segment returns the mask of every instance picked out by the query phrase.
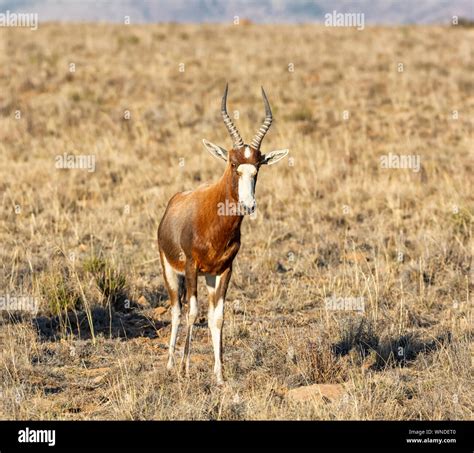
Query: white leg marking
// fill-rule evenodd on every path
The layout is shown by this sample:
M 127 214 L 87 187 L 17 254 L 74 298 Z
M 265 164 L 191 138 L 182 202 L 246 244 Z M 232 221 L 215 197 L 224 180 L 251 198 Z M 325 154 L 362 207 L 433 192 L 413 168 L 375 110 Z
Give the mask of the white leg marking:
M 174 354 L 181 315 L 181 310 L 179 302 L 178 300 L 172 305 L 171 314 L 171 322 L 172 326 L 171 331 L 169 347 L 169 356 L 167 365 L 167 369 L 171 370 L 174 364 Z M 178 287 L 179 285 L 177 272 L 172 267 L 162 252 L 164 276 L 170 291 L 176 294 L 178 298 Z
M 222 371 L 221 354 L 222 333 L 222 329 L 224 316 L 224 300 L 220 298 L 212 311 L 210 309 L 209 316 L 209 322 L 211 333 L 213 345 L 215 362 L 214 371 L 216 375 L 217 381 L 219 384 L 223 383 Z
M 206 283 L 209 294 L 209 298 L 208 323 L 211 334 L 215 361 L 214 372 L 216 376 L 218 384 L 222 384 L 223 382 L 221 356 L 221 338 L 223 319 L 224 305 L 224 301 L 222 298 L 217 301 L 215 299 L 216 292 L 219 287 L 221 279 L 221 276 L 215 276 L 207 274 L 206 277 Z
M 181 314 L 181 309 L 178 302 L 172 306 L 172 326 L 170 339 L 169 350 L 169 357 L 167 367 L 168 370 L 171 370 L 174 364 L 174 354 L 176 343 L 178 330 L 180 322 Z
M 187 348 L 185 360 L 186 373 L 189 373 L 190 358 L 191 350 L 192 332 L 194 323 L 197 317 L 198 311 L 198 307 L 197 300 L 196 296 L 192 295 L 190 299 L 189 304 L 189 309 L 187 317 L 187 324 L 188 328 L 185 349 Z
M 198 308 L 197 299 L 194 295 L 190 297 L 190 302 L 188 316 L 188 325 L 193 325 L 197 316 L 198 312 Z

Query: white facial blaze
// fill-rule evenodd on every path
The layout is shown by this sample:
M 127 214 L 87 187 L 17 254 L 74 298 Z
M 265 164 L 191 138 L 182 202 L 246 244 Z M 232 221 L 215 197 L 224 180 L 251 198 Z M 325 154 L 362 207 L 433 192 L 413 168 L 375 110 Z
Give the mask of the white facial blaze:
M 238 189 L 239 195 L 239 202 L 244 208 L 251 209 L 255 207 L 255 195 L 254 191 L 255 187 L 255 177 L 257 170 L 255 166 L 251 164 L 242 164 L 237 168 L 237 172 L 239 175 Z

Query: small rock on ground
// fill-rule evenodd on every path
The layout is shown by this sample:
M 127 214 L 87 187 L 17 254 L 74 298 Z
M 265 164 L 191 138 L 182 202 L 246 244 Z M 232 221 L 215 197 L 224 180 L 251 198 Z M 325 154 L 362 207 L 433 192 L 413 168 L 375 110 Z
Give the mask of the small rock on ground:
M 305 402 L 317 400 L 322 400 L 326 402 L 333 402 L 341 400 L 343 396 L 346 392 L 343 384 L 314 384 L 312 385 L 304 386 L 293 389 L 288 392 L 287 397 L 290 400 L 297 402 Z

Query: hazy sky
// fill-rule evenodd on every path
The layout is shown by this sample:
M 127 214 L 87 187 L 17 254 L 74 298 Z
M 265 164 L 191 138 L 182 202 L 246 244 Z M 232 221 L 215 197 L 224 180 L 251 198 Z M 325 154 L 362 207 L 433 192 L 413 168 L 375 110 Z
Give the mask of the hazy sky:
M 299 0 L 116 0 L 0 0 L 0 13 L 7 10 L 37 13 L 40 21 L 54 20 L 81 21 L 102 21 L 123 22 L 125 16 L 130 16 L 133 23 L 162 22 L 232 22 L 235 15 L 258 22 L 323 22 L 325 14 L 335 11 L 342 13 L 364 13 L 366 24 L 382 23 L 389 24 L 424 23 L 450 23 L 453 16 L 474 18 L 474 0 Z

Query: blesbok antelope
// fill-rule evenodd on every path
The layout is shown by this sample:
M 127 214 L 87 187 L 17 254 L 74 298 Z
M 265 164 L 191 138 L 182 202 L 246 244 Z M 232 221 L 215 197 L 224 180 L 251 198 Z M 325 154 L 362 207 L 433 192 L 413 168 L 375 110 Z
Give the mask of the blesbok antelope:
M 224 301 L 232 271 L 232 264 L 240 248 L 240 229 L 244 214 L 252 214 L 256 210 L 255 187 L 260 166 L 274 164 L 288 154 L 287 149 L 262 154 L 259 147 L 272 122 L 272 112 L 267 98 L 262 86 L 262 94 L 265 107 L 265 120 L 250 144 L 245 144 L 227 112 L 226 105 L 228 86 L 226 86 L 221 106 L 221 112 L 224 122 L 233 141 L 233 147 L 229 151 L 204 139 L 203 144 L 212 155 L 227 162 L 225 170 L 221 178 L 213 184 L 200 186 L 196 190 L 177 193 L 170 199 L 158 229 L 158 245 L 165 283 L 170 299 L 172 321 L 167 369 L 172 369 L 177 335 L 180 322 L 182 304 L 185 298 L 188 304 L 187 331 L 182 364 L 189 373 L 190 350 L 193 326 L 198 313 L 197 286 L 197 277 L 204 274 L 209 295 L 208 321 L 213 345 L 215 362 L 214 371 L 218 384 L 223 384 L 222 365 L 222 330 L 224 319 Z

